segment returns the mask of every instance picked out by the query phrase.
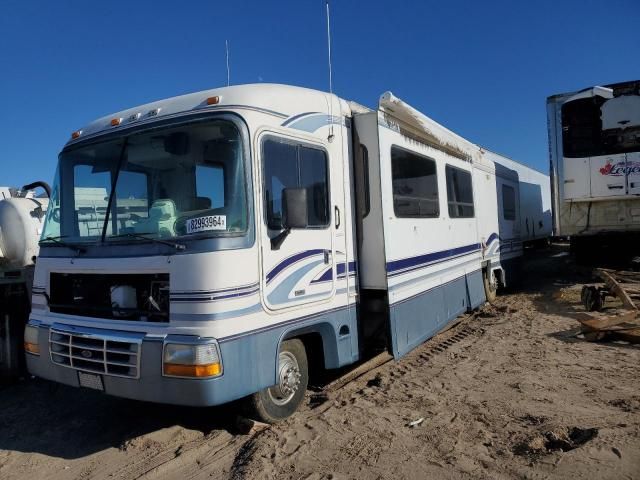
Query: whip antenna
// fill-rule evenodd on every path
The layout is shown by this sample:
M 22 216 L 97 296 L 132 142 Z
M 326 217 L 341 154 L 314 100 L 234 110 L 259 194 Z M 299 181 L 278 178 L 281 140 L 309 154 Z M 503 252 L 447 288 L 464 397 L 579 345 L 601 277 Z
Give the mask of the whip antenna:
M 326 8 L 327 37 L 328 51 L 328 62 L 329 84 L 329 91 L 330 95 L 329 100 L 329 117 L 328 121 L 330 126 L 330 131 L 328 140 L 331 141 L 333 138 L 333 123 L 332 106 L 333 102 L 332 95 L 333 97 L 332 80 L 332 68 L 331 45 L 331 39 L 330 16 L 330 9 L 329 0 L 325 0 Z
M 225 40 L 226 63 L 227 77 L 227 86 L 230 86 L 230 75 L 229 56 L 229 44 L 228 40 Z

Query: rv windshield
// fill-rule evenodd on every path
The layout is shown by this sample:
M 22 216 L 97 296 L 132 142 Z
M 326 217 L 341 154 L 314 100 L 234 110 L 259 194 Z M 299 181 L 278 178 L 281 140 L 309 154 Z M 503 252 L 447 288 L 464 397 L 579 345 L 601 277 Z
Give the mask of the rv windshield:
M 80 147 L 61 154 L 51 200 L 44 227 L 41 242 L 51 246 L 104 241 L 150 241 L 175 237 L 198 238 L 209 236 L 233 236 L 246 232 L 248 219 L 241 134 L 233 123 L 223 119 L 143 132 L 126 137 Z

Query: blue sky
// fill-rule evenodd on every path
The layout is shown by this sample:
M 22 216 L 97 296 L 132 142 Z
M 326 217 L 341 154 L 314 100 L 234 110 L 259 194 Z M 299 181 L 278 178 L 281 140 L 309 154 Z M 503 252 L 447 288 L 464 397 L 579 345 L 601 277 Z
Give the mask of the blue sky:
M 20 186 L 35 179 L 52 181 L 58 152 L 73 131 L 99 116 L 150 101 L 226 84 L 224 41 L 231 41 L 231 83 L 278 82 L 327 90 L 324 0 L 270 1 L 111 1 L 107 2 L 3 0 L 0 5 L 0 100 L 0 160 L 2 167 L 0 185 Z M 639 0 L 518 2 L 514 1 L 374 1 L 332 0 L 335 93 L 374 107 L 380 94 L 388 89 L 437 121 L 473 141 L 544 171 L 548 164 L 545 103 L 546 96 L 598 84 L 640 79 L 639 45 L 640 5 Z

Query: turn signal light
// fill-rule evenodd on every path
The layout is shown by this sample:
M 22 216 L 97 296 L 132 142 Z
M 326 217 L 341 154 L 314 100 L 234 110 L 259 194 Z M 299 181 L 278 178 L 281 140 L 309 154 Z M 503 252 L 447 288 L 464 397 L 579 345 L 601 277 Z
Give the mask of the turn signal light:
M 207 105 L 215 105 L 219 103 L 220 99 L 220 97 L 218 96 L 214 96 L 213 97 L 209 97 L 206 101 Z
M 75 131 L 71 134 L 71 138 L 73 139 L 76 139 L 81 135 L 82 131 L 83 130 L 77 130 L 79 131 Z
M 39 355 L 40 353 L 38 344 L 24 342 L 24 347 L 25 351 L 32 354 Z
M 25 325 L 24 336 L 24 340 L 23 344 L 26 352 L 35 355 L 39 355 L 40 353 L 39 346 L 38 342 L 39 330 L 38 326 L 31 324 Z
M 221 367 L 220 363 L 216 363 L 204 365 L 192 365 L 170 364 L 164 363 L 164 374 L 179 377 L 193 377 L 197 378 L 217 376 L 221 373 Z
M 112 120 L 111 118 L 110 125 L 113 126 L 117 126 L 121 124 L 122 120 L 122 118 L 113 118 Z

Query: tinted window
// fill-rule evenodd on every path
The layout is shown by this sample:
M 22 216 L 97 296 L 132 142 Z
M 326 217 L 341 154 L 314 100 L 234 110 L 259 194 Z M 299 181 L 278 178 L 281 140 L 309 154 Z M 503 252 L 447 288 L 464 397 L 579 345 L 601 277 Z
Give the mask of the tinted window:
M 433 160 L 392 146 L 391 152 L 394 211 L 396 217 L 439 217 L 438 187 L 436 173 L 436 164 Z
M 474 216 L 473 191 L 471 174 L 467 171 L 447 165 L 445 169 L 447 190 L 448 210 L 450 218 L 470 218 Z
M 288 188 L 303 188 L 307 189 L 308 215 L 308 227 L 320 227 L 327 226 L 329 222 L 329 194 L 326 153 L 319 149 L 286 142 L 269 138 L 263 142 L 263 152 L 265 203 L 267 225 L 272 229 L 282 229 L 283 212 L 282 207 L 283 189 Z
M 516 209 L 515 192 L 514 188 L 503 184 L 502 189 L 503 217 L 506 220 L 516 220 Z

